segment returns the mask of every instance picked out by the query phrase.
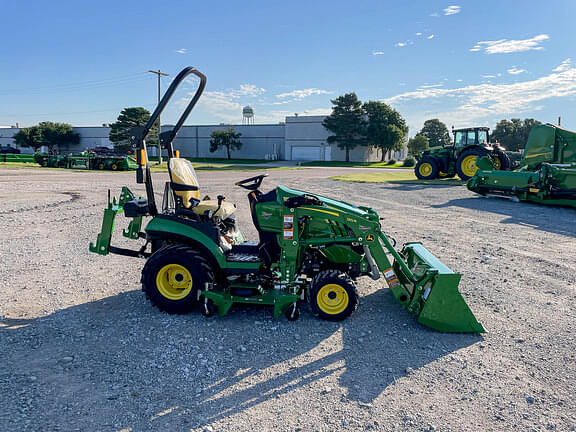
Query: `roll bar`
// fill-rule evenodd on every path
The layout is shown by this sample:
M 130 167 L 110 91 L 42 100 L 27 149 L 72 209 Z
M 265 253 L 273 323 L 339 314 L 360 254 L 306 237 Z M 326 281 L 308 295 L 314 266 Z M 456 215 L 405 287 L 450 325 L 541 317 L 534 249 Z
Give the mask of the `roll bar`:
M 174 79 L 146 124 L 147 125 L 134 127 L 131 132 L 131 143 L 136 149 L 138 167 L 136 173 L 136 177 L 137 183 L 145 183 L 149 210 L 149 213 L 153 216 L 158 214 L 151 177 L 151 172 L 147 154 L 146 139 L 152 127 L 170 100 L 179 85 L 183 82 L 185 78 L 192 74 L 197 76 L 200 80 L 199 85 L 193 97 L 175 125 L 173 129 L 164 132 L 160 134 L 160 148 L 165 147 L 168 151 L 168 158 L 174 157 L 173 142 L 190 113 L 197 103 L 204 90 L 206 83 L 206 77 L 199 71 L 192 67 L 185 67 Z

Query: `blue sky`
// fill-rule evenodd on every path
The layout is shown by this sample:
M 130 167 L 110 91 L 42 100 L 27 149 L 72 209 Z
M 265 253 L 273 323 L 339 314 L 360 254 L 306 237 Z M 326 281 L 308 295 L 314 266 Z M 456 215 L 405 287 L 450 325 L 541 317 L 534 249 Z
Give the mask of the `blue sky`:
M 576 17 L 576 0 L 540 1 L 529 0 L 405 1 L 257 1 L 231 2 L 158 1 L 32 2 L 5 0 L 1 4 L 3 20 L 0 30 L 0 125 L 32 125 L 44 120 L 59 121 L 84 126 L 113 122 L 123 107 L 143 106 L 153 111 L 156 99 L 156 76 L 146 71 L 157 68 L 171 75 L 161 81 L 163 91 L 181 68 L 192 64 L 209 77 L 204 97 L 189 118 L 187 124 L 241 123 L 241 107 L 248 104 L 254 107 L 256 123 L 275 123 L 292 114 L 329 114 L 332 98 L 354 90 L 362 101 L 380 100 L 390 104 L 406 118 L 413 136 L 428 118 L 439 118 L 449 126 L 494 126 L 499 119 L 533 117 L 543 122 L 555 122 L 560 115 L 564 126 L 576 130 L 576 32 L 573 28 Z M 163 118 L 163 123 L 175 122 L 181 101 L 193 90 L 193 82 L 186 83 Z

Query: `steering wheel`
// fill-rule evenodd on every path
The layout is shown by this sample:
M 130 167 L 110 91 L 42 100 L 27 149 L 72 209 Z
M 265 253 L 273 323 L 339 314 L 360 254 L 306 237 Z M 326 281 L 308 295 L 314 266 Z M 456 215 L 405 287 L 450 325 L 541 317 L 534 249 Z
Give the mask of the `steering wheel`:
M 242 180 L 235 183 L 236 186 L 239 186 L 251 191 L 258 189 L 262 183 L 263 179 L 268 176 L 267 172 L 266 174 L 263 174 Z

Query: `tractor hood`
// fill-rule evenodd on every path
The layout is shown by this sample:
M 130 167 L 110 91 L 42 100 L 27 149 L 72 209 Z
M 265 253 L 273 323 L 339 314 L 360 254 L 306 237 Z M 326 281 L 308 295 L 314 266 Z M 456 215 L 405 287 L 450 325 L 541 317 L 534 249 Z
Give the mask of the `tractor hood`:
M 378 220 L 378 216 L 374 210 L 364 207 L 358 207 L 352 204 L 342 201 L 307 192 L 289 188 L 281 185 L 277 186 L 277 196 L 279 201 L 283 202 L 292 197 L 307 195 L 314 196 L 320 200 L 328 207 L 332 209 L 351 213 L 363 218 Z

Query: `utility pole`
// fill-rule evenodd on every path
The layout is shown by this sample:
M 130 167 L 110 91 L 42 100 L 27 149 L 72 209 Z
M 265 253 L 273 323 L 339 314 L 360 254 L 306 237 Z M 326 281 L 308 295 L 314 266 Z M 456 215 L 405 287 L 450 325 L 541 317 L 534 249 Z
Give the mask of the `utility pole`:
M 161 125 L 160 116 L 158 116 L 157 124 L 158 128 L 158 164 L 162 164 L 162 151 L 160 139 L 161 129 Z M 156 74 L 158 79 L 158 103 L 160 103 L 161 97 L 161 95 L 160 80 L 162 76 L 168 76 L 168 74 L 166 73 L 162 73 L 159 68 L 157 71 L 153 70 L 147 71 Z

